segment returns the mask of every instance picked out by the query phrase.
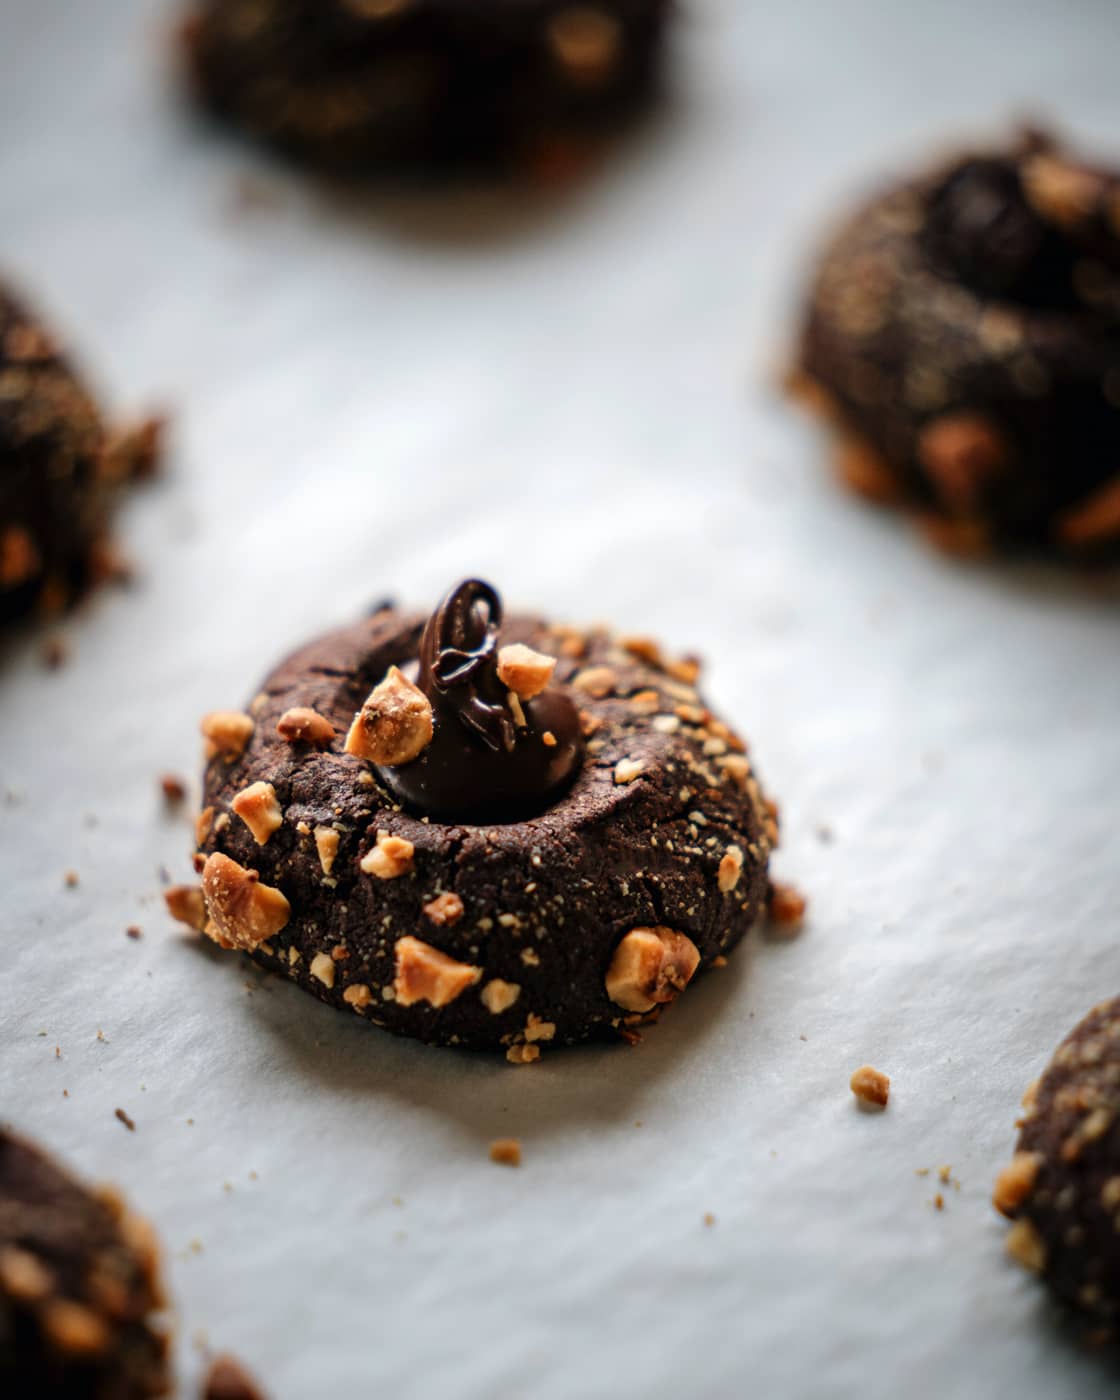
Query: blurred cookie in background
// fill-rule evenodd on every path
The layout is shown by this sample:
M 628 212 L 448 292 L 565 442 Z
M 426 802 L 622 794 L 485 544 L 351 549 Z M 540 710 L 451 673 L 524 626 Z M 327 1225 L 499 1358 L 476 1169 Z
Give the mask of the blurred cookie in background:
M 578 156 L 646 104 L 657 88 L 664 35 L 673 0 L 450 0 L 196 0 L 181 30 L 190 81 L 203 105 L 269 144 L 325 172 L 351 174 L 392 169 L 506 166 L 541 175 Z
M 85 1400 L 142 1400 L 171 1392 L 167 1338 L 153 1316 L 164 1304 L 157 1244 L 149 1224 L 129 1211 L 112 1188 L 89 1189 L 29 1142 L 0 1128 L 0 1394 L 15 1400 L 31 1397 L 81 1397 Z
M 155 474 L 159 456 L 163 422 L 153 418 L 125 432 L 111 432 L 90 394 L 59 349 L 54 337 L 6 286 L 0 282 L 0 623 L 36 610 L 52 615 L 64 609 L 94 583 L 124 576 L 126 571 L 108 535 L 109 511 L 122 486 L 130 480 Z
M 1041 549 L 1087 558 L 1120 554 L 1120 172 L 1088 163 L 1042 132 L 1027 131 L 1005 149 L 961 155 L 931 171 L 895 183 L 859 209 L 827 245 L 809 294 L 793 385 L 835 427 L 840 475 L 856 492 L 912 511 L 933 542 L 955 552 L 977 553 L 1000 547 Z

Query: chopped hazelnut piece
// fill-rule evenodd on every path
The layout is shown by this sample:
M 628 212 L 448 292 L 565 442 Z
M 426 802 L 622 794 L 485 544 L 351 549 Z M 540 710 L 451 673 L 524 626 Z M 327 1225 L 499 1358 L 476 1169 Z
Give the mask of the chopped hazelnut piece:
M 1064 228 L 1074 227 L 1092 215 L 1102 194 L 1103 180 L 1090 171 L 1071 165 L 1052 154 L 1038 153 L 1025 164 L 1022 174 L 1023 191 L 1028 201 L 1042 217 Z
M 335 828 L 320 825 L 314 828 L 314 838 L 321 869 L 324 875 L 330 875 L 337 855 L 340 843 L 340 834 Z
M 206 840 L 212 828 L 214 816 L 214 806 L 207 806 L 200 811 L 195 822 L 195 837 L 197 845 L 202 845 Z
M 668 663 L 665 668 L 668 674 L 676 680 L 688 686 L 693 686 L 701 673 L 701 664 L 696 658 L 688 657 Z
M 1065 512 L 1058 520 L 1057 535 L 1060 543 L 1070 548 L 1088 548 L 1120 539 L 1120 475 L 1106 483 L 1085 499 Z
M 774 882 L 771 886 L 767 909 L 768 918 L 773 929 L 784 936 L 792 936 L 799 930 L 803 922 L 807 906 L 807 899 L 791 885 Z
M 889 1076 L 869 1065 L 864 1065 L 853 1073 L 850 1080 L 850 1089 L 861 1105 L 882 1108 L 888 1104 L 890 1084 Z
M 649 1012 L 655 1005 L 671 1002 L 687 985 L 699 965 L 700 955 L 696 945 L 685 935 L 662 926 L 636 928 L 625 934 L 616 947 L 605 981 L 607 994 L 614 1003 L 631 1012 Z
M 526 1042 L 549 1041 L 553 1039 L 557 1028 L 553 1022 L 543 1020 L 534 1014 L 530 1013 L 527 1019 L 523 1034 Z
M 588 668 L 578 673 L 571 682 L 572 688 L 586 693 L 597 699 L 605 698 L 615 690 L 617 679 L 614 671 L 608 666 L 597 666 Z
M 423 692 L 403 675 L 396 666 L 392 666 L 384 680 L 373 689 L 356 716 L 346 737 L 345 752 L 379 765 L 400 766 L 415 760 L 433 738 L 432 706 Z
M 262 846 L 266 844 L 273 833 L 283 824 L 283 814 L 272 783 L 257 781 L 238 792 L 231 802 L 232 809 L 244 822 L 251 832 L 257 844 Z
M 635 713 L 643 715 L 655 715 L 661 707 L 661 697 L 658 691 L 653 689 L 647 689 L 635 693 L 629 699 L 628 704 Z
M 508 982 L 498 978 L 493 978 L 484 985 L 480 993 L 480 997 L 483 1003 L 492 1014 L 501 1014 L 514 1005 L 520 996 L 521 988 L 519 984 Z
M 738 754 L 728 754 L 720 759 L 719 766 L 723 772 L 729 776 L 735 784 L 742 789 L 746 788 L 747 781 L 751 774 L 750 764 L 745 756 Z
M 627 785 L 634 781 L 645 769 L 644 761 L 632 759 L 624 759 L 616 763 L 613 776 L 615 785 Z
M 319 952 L 312 959 L 309 970 L 311 975 L 329 989 L 333 988 L 335 979 L 335 962 L 329 953 Z
M 489 1152 L 490 1160 L 498 1164 L 518 1168 L 521 1164 L 521 1149 L 520 1140 L 513 1138 L 501 1138 L 493 1141 L 490 1145 Z
M 200 729 L 206 741 L 205 751 L 207 760 L 219 755 L 227 764 L 236 761 L 243 753 L 255 729 L 255 722 L 250 716 L 242 712 L 224 710 L 207 713 L 201 722 Z
M 173 774 L 164 774 L 160 779 L 160 787 L 165 800 L 169 806 L 176 806 L 182 802 L 186 795 L 186 786 L 181 778 Z
M 1043 1158 L 1040 1154 L 1033 1152 L 1016 1152 L 1008 1165 L 1002 1169 L 996 1180 L 992 1199 L 994 1207 L 1004 1215 L 1011 1217 L 1032 1193 Z
M 619 21 L 599 8 L 588 5 L 572 5 L 557 12 L 548 23 L 547 36 L 552 54 L 573 81 L 591 85 L 605 81 L 617 63 L 621 50 L 623 34 Z
M 942 415 L 929 422 L 920 432 L 917 445 L 918 459 L 940 499 L 955 514 L 965 516 L 973 511 L 988 484 L 1007 465 L 1008 453 L 1002 435 L 988 419 L 976 413 L 957 412 Z
M 522 701 L 530 701 L 545 690 L 551 680 L 556 664 L 556 659 L 535 651 L 520 642 L 501 647 L 498 652 L 497 663 L 497 674 L 502 683 Z
M 249 951 L 282 930 L 291 918 L 291 908 L 288 900 L 279 889 L 261 883 L 257 872 L 243 867 L 222 853 L 213 853 L 204 864 L 202 884 L 211 923 L 205 931 L 219 943 Z
M 655 668 L 659 668 L 664 664 L 661 649 L 658 643 L 652 639 L 643 637 L 625 637 L 620 640 L 620 644 L 625 651 L 640 660 Z
M 721 860 L 718 872 L 718 887 L 721 893 L 728 893 L 735 889 L 738 884 L 743 869 L 744 861 L 743 853 L 739 845 L 730 845 Z
M 517 1065 L 530 1064 L 540 1059 L 540 1048 L 534 1044 L 515 1044 L 506 1051 L 506 1058 L 509 1063 Z
M 452 892 L 444 892 L 423 906 L 424 915 L 434 924 L 441 927 L 456 924 L 464 913 L 464 906 L 460 897 Z
M 378 831 L 375 845 L 360 862 L 360 867 L 363 872 L 381 879 L 394 879 L 407 874 L 413 869 L 414 845 L 406 839 L 391 835 L 384 831 Z
M 885 458 L 864 438 L 846 434 L 840 440 L 835 453 L 835 467 L 841 482 L 857 495 L 878 504 L 889 504 L 897 501 L 901 495 L 900 485 Z
M 15 587 L 33 577 L 39 572 L 41 566 L 38 552 L 30 535 L 25 528 L 12 526 L 0 533 L 0 587 Z
M 542 743 L 547 747 L 556 747 L 558 742 L 554 734 L 550 731 L 545 731 L 542 735 Z
M 64 1298 L 55 1298 L 45 1305 L 40 1315 L 40 1324 L 56 1347 L 68 1355 L 92 1357 L 102 1354 L 109 1343 L 109 1333 L 103 1321 L 87 1306 Z
M 324 747 L 330 744 L 335 735 L 334 725 L 311 707 L 293 707 L 284 712 L 277 724 L 277 731 L 284 740 L 290 743 L 304 743 L 318 747 Z
M 356 983 L 347 987 L 343 993 L 343 1000 L 357 1011 L 359 1011 L 370 1004 L 372 1000 L 372 993 L 370 987 L 363 983 Z
M 396 973 L 393 985 L 397 1003 L 406 1007 L 424 1000 L 437 1009 L 447 1005 L 482 977 L 481 968 L 459 962 L 424 942 L 409 935 L 398 940 L 395 945 Z
M 201 886 L 177 885 L 168 888 L 163 894 L 168 911 L 175 920 L 201 932 L 205 927 L 207 915 L 205 903 Z
M 12 1245 L 7 1245 L 0 1249 L 0 1285 L 5 1293 L 18 1302 L 25 1303 L 39 1302 L 50 1293 L 53 1283 L 52 1274 L 36 1255 Z
M 1006 1247 L 1008 1255 L 1023 1267 L 1034 1273 L 1041 1273 L 1045 1269 L 1047 1260 L 1047 1249 L 1044 1241 L 1030 1221 L 1026 1219 L 1018 1219 L 1012 1226 L 1007 1236 Z

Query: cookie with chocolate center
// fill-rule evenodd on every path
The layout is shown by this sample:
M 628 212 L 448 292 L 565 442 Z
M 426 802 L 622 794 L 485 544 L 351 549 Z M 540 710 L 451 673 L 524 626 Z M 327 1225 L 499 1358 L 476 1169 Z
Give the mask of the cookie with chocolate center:
M 1120 546 L 1120 172 L 1088 165 L 1036 132 L 1006 151 L 966 155 L 929 174 L 900 182 L 860 209 L 827 247 L 812 285 L 794 381 L 837 427 L 841 476 L 858 492 L 914 511 L 935 543 L 968 553 L 999 545 L 1054 550 L 1075 556 L 1115 554 Z
M 192 86 L 205 106 L 274 146 L 321 169 L 350 173 L 419 166 L 455 167 L 498 162 L 521 165 L 553 160 L 558 149 L 577 149 L 641 107 L 655 90 L 669 0 L 374 0 L 203 0 L 193 6 L 183 32 Z
M 128 1211 L 114 1191 L 88 1189 L 28 1142 L 0 1129 L 0 1392 L 6 1396 L 93 1400 L 138 1400 L 169 1394 L 168 1341 L 151 1316 L 164 1305 L 155 1238 L 147 1223 Z
M 504 618 L 494 589 L 474 579 L 453 590 L 429 619 L 387 607 L 365 621 L 315 641 L 275 668 L 244 712 L 216 712 L 203 721 L 209 754 L 198 834 L 202 888 L 170 891 L 173 913 L 328 1002 L 395 1032 L 443 1044 L 506 1048 L 511 1060 L 535 1059 L 541 1046 L 631 1031 L 673 999 L 702 968 L 731 949 L 764 911 L 776 824 L 740 739 L 707 709 L 696 688 L 697 663 L 666 660 L 654 642 L 522 617 Z
M 996 1181 L 993 1204 L 1015 1222 L 1008 1237 L 1008 1250 L 1019 1263 L 1042 1276 L 1060 1299 L 1087 1314 L 1097 1326 L 1113 1334 L 1120 1311 L 1120 997 L 1096 1006 L 1061 1043 L 1043 1077 L 1028 1089 L 1015 1156 Z
M 126 434 L 110 433 L 95 403 L 47 331 L 5 287 L 0 284 L 0 623 L 38 608 L 54 613 L 78 596 L 90 584 L 120 571 L 107 534 L 109 510 L 122 482 L 154 471 L 160 426 L 154 420 Z

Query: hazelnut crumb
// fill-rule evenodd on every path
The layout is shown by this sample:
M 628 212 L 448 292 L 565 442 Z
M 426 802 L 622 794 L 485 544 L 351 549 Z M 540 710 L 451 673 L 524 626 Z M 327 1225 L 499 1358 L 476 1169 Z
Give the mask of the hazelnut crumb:
M 703 1217 L 703 1222 L 706 1227 L 711 1227 L 715 1225 L 716 1221 L 715 1215 L 710 1212 L 706 1212 Z
M 617 682 L 615 672 L 608 666 L 588 667 L 576 675 L 571 682 L 572 688 L 586 693 L 597 699 L 605 698 L 614 692 Z
M 186 785 L 181 778 L 173 774 L 163 774 L 160 779 L 160 786 L 164 799 L 169 806 L 177 806 L 183 802 L 186 796 Z
M 235 1358 L 227 1354 L 219 1356 L 215 1359 L 206 1377 L 202 1400 L 264 1400 L 264 1395 L 256 1382 Z
M 511 1167 L 519 1167 L 521 1163 L 521 1148 L 520 1141 L 515 1138 L 502 1138 L 494 1140 L 490 1145 L 489 1155 L 492 1162 Z
M 396 666 L 391 666 L 385 678 L 372 690 L 352 723 L 344 744 L 345 752 L 378 765 L 399 766 L 415 760 L 431 740 L 434 730 L 431 704 L 422 691 L 404 676 Z
M 515 1044 L 506 1051 L 506 1058 L 509 1063 L 517 1065 L 530 1064 L 540 1059 L 540 1050 L 537 1044 Z
M 547 747 L 553 747 L 557 746 L 557 740 L 554 734 L 550 731 L 545 731 L 542 735 L 542 743 Z
M 282 930 L 289 922 L 291 911 L 290 903 L 279 889 L 261 883 L 258 872 L 246 869 L 222 853 L 214 853 L 206 860 L 203 870 L 203 892 L 213 929 L 208 925 L 204 931 L 224 945 L 250 950 Z
M 343 991 L 343 1000 L 358 1012 L 370 1004 L 373 998 L 370 987 L 363 983 L 357 983 L 349 986 Z
M 493 1015 L 501 1014 L 515 1004 L 522 990 L 519 984 L 509 982 L 494 977 L 481 988 L 480 997 L 483 1003 Z
M 321 826 L 316 826 L 313 833 L 321 869 L 324 875 L 330 876 L 338 852 L 340 841 L 340 834 L 333 827 Z
M 767 916 L 773 932 L 785 937 L 792 937 L 798 933 L 802 927 L 807 906 L 807 899 L 792 885 L 772 881 L 767 904 Z
M 514 643 L 499 648 L 497 659 L 497 674 L 501 682 L 522 701 L 530 701 L 545 690 L 551 679 L 556 665 L 556 659 L 540 653 L 521 643 Z
M 1033 1152 L 1016 1152 L 1010 1163 L 1001 1170 L 995 1182 L 992 1200 L 993 1206 L 1005 1216 L 1012 1217 L 1033 1191 L 1043 1159 L 1041 1154 Z
M 672 1001 L 687 985 L 699 965 L 700 957 L 698 948 L 687 936 L 666 927 L 637 927 L 624 935 L 615 949 L 605 980 L 606 991 L 612 1001 L 627 1011 L 643 1013 L 653 1010 L 656 1005 Z
M 310 974 L 329 989 L 333 988 L 335 979 L 335 962 L 329 953 L 319 952 L 313 958 L 310 965 Z
M 1008 1255 L 1023 1267 L 1034 1273 L 1040 1273 L 1045 1269 L 1047 1260 L 1047 1251 L 1045 1243 L 1032 1223 L 1025 1218 L 1015 1221 L 1007 1235 L 1006 1248 Z
M 850 1087 L 861 1106 L 883 1108 L 888 1104 L 890 1085 L 889 1076 L 869 1065 L 864 1065 L 853 1073 L 850 1080 Z
M 935 1194 L 932 1202 L 935 1209 L 941 1212 L 944 1208 L 944 1197 L 940 1192 Z
M 721 893 L 729 893 L 735 889 L 738 884 L 744 865 L 744 859 L 742 849 L 737 845 L 729 845 L 721 860 L 718 871 L 718 887 Z
M 395 942 L 396 971 L 393 986 L 396 1003 L 407 1007 L 424 1000 L 437 1009 L 447 1005 L 470 986 L 478 982 L 483 974 L 480 968 L 460 962 L 413 936 L 408 935 Z
M 140 926 L 135 924 L 131 924 L 125 928 L 126 936 L 134 940 L 139 940 L 142 936 L 142 930 Z
M 621 759 L 614 767 L 614 784 L 619 785 L 626 785 L 634 781 L 644 770 L 645 765 L 641 760 L 629 759 Z
M 78 886 L 79 882 L 79 876 L 77 872 L 71 869 L 64 872 L 63 880 L 64 884 L 67 888 L 74 888 Z
M 121 1108 L 117 1108 L 114 1115 L 130 1132 L 134 1132 L 136 1128 L 134 1120 Z

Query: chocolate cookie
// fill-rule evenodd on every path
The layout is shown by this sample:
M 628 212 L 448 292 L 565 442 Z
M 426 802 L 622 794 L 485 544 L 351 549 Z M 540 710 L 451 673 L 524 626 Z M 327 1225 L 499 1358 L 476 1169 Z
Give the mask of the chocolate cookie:
M 1095 1007 L 1061 1043 L 1043 1077 L 1028 1089 L 1015 1158 L 997 1179 L 993 1203 L 1015 1222 L 1008 1239 L 1009 1252 L 1024 1266 L 1042 1275 L 1059 1297 L 1111 1331 L 1120 1312 L 1120 1001 L 1119 997 Z
M 217 712 L 203 721 L 209 752 L 198 832 L 202 888 L 169 891 L 171 912 L 329 1002 L 398 1033 L 444 1044 L 507 1048 L 512 1061 L 537 1058 L 538 1042 L 568 1043 L 630 1028 L 655 1015 L 704 967 L 733 947 L 764 910 L 769 855 L 777 837 L 774 810 L 763 798 L 741 741 L 705 707 L 695 688 L 697 663 L 666 661 L 654 642 L 515 617 L 502 626 L 501 604 L 488 584 L 460 584 L 429 620 L 391 608 L 302 648 L 270 674 L 246 712 Z
M 895 185 L 859 211 L 827 248 L 812 289 L 799 355 L 797 383 L 834 420 L 840 435 L 839 467 L 847 483 L 868 496 L 910 507 L 946 547 L 977 551 L 995 544 L 1084 553 L 1117 552 L 1120 532 L 1120 175 L 1078 161 L 1035 132 L 1007 152 L 964 156 L 933 173 Z
M 184 30 L 190 75 L 199 97 L 212 110 L 295 157 L 326 170 L 352 172 L 415 165 L 457 166 L 504 161 L 520 164 L 550 162 L 559 149 L 579 145 L 637 109 L 654 90 L 670 0 L 364 0 L 201 0 L 192 10 Z
M 38 607 L 55 612 L 82 592 L 87 585 L 120 570 L 106 535 L 109 508 L 120 484 L 129 477 L 147 474 L 153 469 L 158 445 L 158 424 L 152 422 L 135 431 L 116 435 L 108 431 L 93 401 L 49 335 L 11 293 L 0 284 L 0 623 Z
M 87 1189 L 29 1143 L 0 1129 L 0 1394 L 18 1400 L 50 1396 L 63 1400 L 137 1400 L 169 1393 L 168 1338 L 153 1324 L 151 1313 L 165 1305 L 158 1270 L 158 1250 L 149 1225 L 128 1211 L 114 1191 Z

